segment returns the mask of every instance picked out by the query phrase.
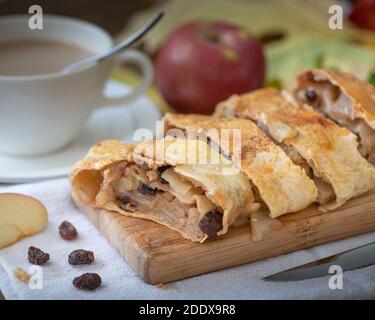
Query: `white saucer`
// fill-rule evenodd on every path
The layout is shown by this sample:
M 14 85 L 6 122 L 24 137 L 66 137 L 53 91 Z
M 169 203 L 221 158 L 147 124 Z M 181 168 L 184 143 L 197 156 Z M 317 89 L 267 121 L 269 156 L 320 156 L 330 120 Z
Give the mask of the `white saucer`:
M 133 132 L 139 128 L 146 128 L 155 131 L 155 121 L 159 120 L 161 115 L 155 104 L 148 97 L 144 96 L 126 106 L 105 107 L 94 112 L 80 135 L 74 142 L 63 149 L 54 153 L 39 156 L 25 157 L 18 157 L 6 155 L 0 153 L 0 183 L 15 183 L 28 182 L 43 179 L 60 177 L 68 174 L 71 167 L 74 163 L 85 155 L 90 147 L 99 141 L 109 139 L 117 139 L 132 143 Z M 108 95 L 113 96 L 121 95 L 125 92 L 129 92 L 130 88 L 124 84 L 116 81 L 110 81 L 106 90 Z

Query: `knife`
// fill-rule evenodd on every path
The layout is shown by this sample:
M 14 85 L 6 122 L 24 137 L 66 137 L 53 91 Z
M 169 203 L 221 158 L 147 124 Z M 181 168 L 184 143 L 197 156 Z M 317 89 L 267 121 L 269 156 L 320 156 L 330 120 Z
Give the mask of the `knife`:
M 345 271 L 361 268 L 375 264 L 375 242 L 357 248 L 346 251 L 321 259 L 293 268 L 265 277 L 263 280 L 270 281 L 284 282 L 287 281 L 297 281 L 327 276 L 329 275 L 329 268 L 333 265 L 338 265 Z

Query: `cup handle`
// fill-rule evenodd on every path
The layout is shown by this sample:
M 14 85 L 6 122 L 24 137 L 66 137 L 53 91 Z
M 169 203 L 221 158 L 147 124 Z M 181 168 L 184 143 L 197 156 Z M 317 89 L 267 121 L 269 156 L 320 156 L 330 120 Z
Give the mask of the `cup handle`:
M 130 93 L 124 96 L 120 97 L 114 97 L 114 98 L 103 95 L 101 106 L 111 106 L 124 104 L 134 100 L 146 92 L 146 91 L 151 84 L 153 79 L 153 67 L 151 62 L 147 56 L 139 51 L 132 49 L 128 49 L 122 53 L 118 54 L 115 58 L 114 65 L 113 67 L 125 63 L 129 63 L 137 65 L 141 69 L 142 77 L 142 82 Z

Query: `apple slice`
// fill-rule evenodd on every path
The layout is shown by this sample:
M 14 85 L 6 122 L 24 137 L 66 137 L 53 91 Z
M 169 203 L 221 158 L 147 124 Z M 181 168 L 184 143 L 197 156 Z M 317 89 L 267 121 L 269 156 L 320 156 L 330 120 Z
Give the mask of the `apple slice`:
M 46 209 L 42 203 L 36 199 L 32 197 L 20 194 L 12 193 L 0 193 L 0 249 L 16 242 L 23 237 L 31 235 L 41 231 L 46 226 L 48 219 L 48 217 Z

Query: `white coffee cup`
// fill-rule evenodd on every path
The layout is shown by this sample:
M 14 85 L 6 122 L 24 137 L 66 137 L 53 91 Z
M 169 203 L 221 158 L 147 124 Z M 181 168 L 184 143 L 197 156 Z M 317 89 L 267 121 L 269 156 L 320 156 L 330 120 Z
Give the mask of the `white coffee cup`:
M 96 109 L 104 106 L 128 103 L 144 93 L 152 81 L 153 69 L 151 62 L 146 56 L 137 50 L 129 49 L 113 57 L 78 71 L 65 74 L 59 72 L 39 75 L 15 76 L 0 76 L 0 152 L 18 155 L 32 155 L 50 152 L 61 148 L 73 141 L 79 134 L 92 112 Z M 87 22 L 67 17 L 48 15 L 44 15 L 42 30 L 31 30 L 28 26 L 28 20 L 31 16 L 21 15 L 0 17 L 0 42 L 21 39 L 50 39 L 78 45 L 96 54 L 104 51 L 113 45 L 113 41 L 109 34 L 100 28 Z M 114 66 L 125 62 L 137 65 L 141 69 L 143 76 L 143 82 L 127 96 L 112 98 L 106 97 L 103 92 L 110 73 Z

